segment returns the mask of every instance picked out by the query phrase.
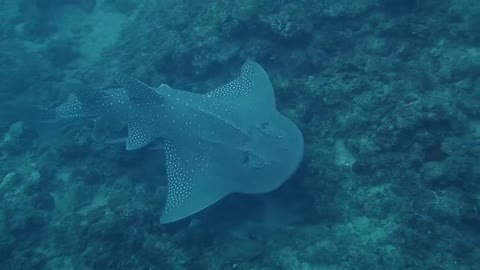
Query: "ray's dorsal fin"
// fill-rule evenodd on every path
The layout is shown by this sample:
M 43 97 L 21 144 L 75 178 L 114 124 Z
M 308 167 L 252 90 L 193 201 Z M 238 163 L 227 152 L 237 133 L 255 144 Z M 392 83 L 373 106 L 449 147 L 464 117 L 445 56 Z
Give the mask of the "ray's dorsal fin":
M 156 127 L 155 118 L 148 116 L 152 114 L 153 107 L 163 102 L 163 99 L 159 93 L 147 85 L 131 77 L 121 74 L 115 74 L 114 79 L 125 88 L 130 102 L 130 106 L 127 119 L 128 134 L 126 142 L 126 150 L 134 150 L 144 147 L 156 138 L 155 127 Z
M 275 108 L 275 100 L 273 88 L 268 76 L 263 68 L 257 63 L 252 61 L 248 61 L 242 66 L 240 76 L 230 82 L 207 93 L 206 95 L 217 98 L 235 101 L 236 100 L 243 99 L 245 104 L 249 106 L 263 106 L 267 108 Z
M 153 88 L 142 82 L 136 79 L 126 75 L 117 73 L 114 76 L 115 81 L 125 88 L 127 90 L 127 94 L 130 100 L 134 105 L 138 105 L 145 104 L 145 102 L 153 101 L 157 102 L 162 100 L 161 96 Z

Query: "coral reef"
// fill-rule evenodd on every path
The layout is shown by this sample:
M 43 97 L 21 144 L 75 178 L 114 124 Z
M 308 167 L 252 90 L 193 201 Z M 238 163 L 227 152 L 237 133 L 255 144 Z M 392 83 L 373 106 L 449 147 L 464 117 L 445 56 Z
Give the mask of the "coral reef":
M 97 0 L 93 1 L 0 1 L 0 48 L 1 108 L 0 125 L 0 263 L 2 269 L 408 269 L 480 269 L 480 94 L 479 5 L 475 0 L 415 1 L 383 0 L 348 1 L 328 0 L 274 1 L 268 0 L 172 1 Z M 109 87 L 111 71 L 127 73 L 151 85 L 169 84 L 173 87 L 203 93 L 233 78 L 240 65 L 247 59 L 254 59 L 265 67 L 276 90 L 278 110 L 297 122 L 305 136 L 305 158 L 300 170 L 282 188 L 263 196 L 235 195 L 189 219 L 168 225 L 160 225 L 159 218 L 165 198 L 166 183 L 162 157 L 148 149 L 127 152 L 118 144 L 100 144 L 90 139 L 92 124 L 87 121 L 61 127 L 62 135 L 54 138 L 40 134 L 35 124 L 18 118 L 15 111 L 7 111 L 11 104 L 50 107 L 65 99 L 73 87 Z

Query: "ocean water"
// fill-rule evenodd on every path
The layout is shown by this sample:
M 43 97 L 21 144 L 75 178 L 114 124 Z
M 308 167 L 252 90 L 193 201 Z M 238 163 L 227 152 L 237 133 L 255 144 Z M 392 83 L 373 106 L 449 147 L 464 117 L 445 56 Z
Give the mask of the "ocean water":
M 480 269 L 480 3 L 476 0 L 296 0 L 201 0 L 82 0 L 0 0 L 0 270 L 155 269 L 219 270 L 228 269 L 342 270 L 353 269 Z M 168 188 L 163 144 L 127 151 L 121 137 L 125 127 L 107 131 L 120 136 L 113 140 L 96 140 L 98 119 L 47 121 L 39 113 L 64 103 L 76 91 L 92 89 L 104 91 L 115 86 L 115 74 L 125 74 L 154 87 L 166 84 L 173 88 L 204 94 L 236 78 L 247 60 L 258 62 L 269 76 L 274 90 L 277 110 L 297 125 L 303 134 L 304 146 L 303 159 L 294 174 L 275 190 L 260 194 L 231 194 L 203 210 L 175 222 L 164 224 L 160 222 Z M 261 110 L 252 104 L 251 113 Z

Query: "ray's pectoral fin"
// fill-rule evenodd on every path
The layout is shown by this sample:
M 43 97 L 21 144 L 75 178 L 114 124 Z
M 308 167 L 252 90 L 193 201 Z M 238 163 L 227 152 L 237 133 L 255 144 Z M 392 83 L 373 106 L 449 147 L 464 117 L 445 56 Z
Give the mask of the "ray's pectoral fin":
M 172 142 L 167 140 L 165 143 L 166 166 L 168 181 L 168 193 L 165 208 L 160 220 L 163 223 L 169 223 L 189 216 L 211 205 L 230 193 L 233 192 L 230 182 L 222 177 L 222 173 L 218 171 L 218 164 L 211 161 L 204 151 L 197 150 L 205 150 L 206 145 L 195 144 L 195 147 L 188 147 L 177 145 Z

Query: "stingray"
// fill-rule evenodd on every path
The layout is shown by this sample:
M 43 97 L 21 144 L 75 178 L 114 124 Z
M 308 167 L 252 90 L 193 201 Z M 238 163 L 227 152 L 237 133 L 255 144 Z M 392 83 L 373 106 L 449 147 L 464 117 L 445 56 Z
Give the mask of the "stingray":
M 164 210 L 160 220 L 164 224 L 182 219 L 198 212 L 232 193 L 258 194 L 272 191 L 284 183 L 296 170 L 303 156 L 303 136 L 295 124 L 277 111 L 273 89 L 267 74 L 259 64 L 248 60 L 241 68 L 240 76 L 228 83 L 205 94 L 200 94 L 172 88 L 165 84 L 153 88 L 133 78 L 119 74 L 115 74 L 115 80 L 123 87 L 118 89 L 74 91 L 67 101 L 55 108 L 35 112 L 33 118 L 41 121 L 66 122 L 77 119 L 92 119 L 96 122 L 92 137 L 100 141 L 125 142 L 127 150 L 137 150 L 161 141 L 165 153 L 167 180 L 167 196 Z M 112 127 L 126 127 L 127 131 L 123 138 L 110 140 L 109 133 Z
M 253 194 L 269 192 L 277 188 L 293 174 L 301 161 L 303 154 L 303 135 L 295 124 L 277 111 L 273 89 L 267 74 L 259 64 L 249 61 L 242 66 L 240 76 L 232 81 L 203 95 L 171 88 L 164 84 L 157 88 L 153 88 L 137 80 L 126 76 L 119 75 L 115 78 L 125 89 L 130 101 L 130 106 L 127 118 L 128 135 L 126 141 L 127 150 L 140 149 L 158 139 L 164 140 L 168 186 L 166 204 L 160 220 L 163 223 L 176 221 L 198 212 L 232 193 L 242 193 Z
M 5 119 L 14 119 L 21 115 L 23 120 L 34 126 L 41 139 L 51 142 L 52 139 L 58 140 L 65 127 L 74 120 L 89 119 L 93 120 L 94 124 L 91 136 L 93 140 L 107 143 L 124 142 L 126 137 L 114 138 L 110 138 L 112 131 L 119 130 L 126 127 L 127 115 L 131 104 L 125 89 L 115 88 L 102 90 L 94 89 L 72 91 L 67 100 L 55 108 L 42 108 L 16 104 L 3 104 L 6 113 L 3 114 Z

